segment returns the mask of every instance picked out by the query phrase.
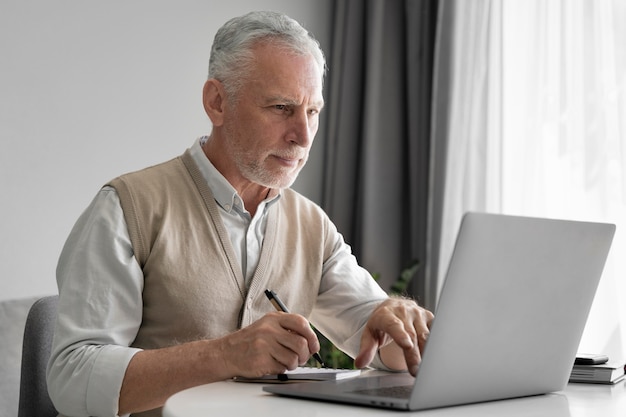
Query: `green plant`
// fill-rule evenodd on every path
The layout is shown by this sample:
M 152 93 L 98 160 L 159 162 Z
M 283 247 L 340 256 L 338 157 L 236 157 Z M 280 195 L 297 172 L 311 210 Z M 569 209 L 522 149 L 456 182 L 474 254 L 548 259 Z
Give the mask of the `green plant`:
M 339 349 L 329 340 L 315 328 L 313 328 L 317 335 L 320 342 L 320 355 L 327 366 L 332 368 L 345 369 L 354 369 L 354 360 Z M 408 286 L 419 268 L 420 264 L 418 260 L 413 260 L 409 266 L 402 270 L 396 280 L 392 284 L 388 292 L 391 295 L 399 295 L 406 296 Z M 312 357 L 305 366 L 318 367 L 319 365 Z M 380 278 L 380 274 L 376 273 L 371 275 L 377 282 Z

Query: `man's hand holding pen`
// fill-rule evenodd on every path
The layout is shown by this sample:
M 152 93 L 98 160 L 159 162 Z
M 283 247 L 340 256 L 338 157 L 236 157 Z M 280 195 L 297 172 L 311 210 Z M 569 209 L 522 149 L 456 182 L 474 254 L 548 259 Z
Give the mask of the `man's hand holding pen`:
M 319 351 L 320 345 L 316 335 L 305 318 L 296 314 L 288 314 L 277 312 L 270 312 L 260 319 L 248 326 L 223 338 L 221 349 L 224 358 L 228 358 L 225 364 L 230 370 L 228 375 L 254 378 L 269 374 L 279 374 L 305 364 L 313 353 Z
M 268 289 L 265 291 L 265 295 L 275 308 L 277 310 L 285 313 L 289 313 L 288 309 L 282 301 L 274 291 Z M 321 366 L 325 368 L 326 366 L 318 352 L 319 351 L 315 351 L 312 356 Z

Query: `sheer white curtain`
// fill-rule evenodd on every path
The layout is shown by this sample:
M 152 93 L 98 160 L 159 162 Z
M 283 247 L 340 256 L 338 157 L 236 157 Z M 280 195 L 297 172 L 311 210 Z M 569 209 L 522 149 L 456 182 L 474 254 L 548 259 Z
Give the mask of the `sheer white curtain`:
M 626 50 L 626 2 L 621 0 L 534 0 L 474 1 L 442 0 L 442 8 L 454 8 L 449 30 L 454 40 L 448 48 L 450 91 L 438 91 L 438 99 L 448 99 L 444 123 L 435 124 L 434 140 L 447 143 L 438 277 L 441 282 L 452 248 L 460 217 L 465 210 L 478 210 L 535 216 L 611 222 L 617 224 L 617 232 L 580 349 L 595 352 L 603 352 L 614 358 L 626 356 L 623 329 L 626 325 L 626 303 L 622 302 L 626 289 Z M 443 118 L 441 110 L 433 119 Z
M 626 49 L 626 8 L 623 0 L 504 1 L 502 12 L 503 26 L 502 72 L 503 88 L 502 136 L 492 140 L 501 142 L 502 178 L 501 189 L 488 191 L 500 196 L 502 212 L 617 223 L 618 229 L 580 349 L 626 356 L 620 323 L 626 323 L 626 311 L 622 300 L 626 290 L 625 233 L 626 223 L 626 68 L 624 60 Z

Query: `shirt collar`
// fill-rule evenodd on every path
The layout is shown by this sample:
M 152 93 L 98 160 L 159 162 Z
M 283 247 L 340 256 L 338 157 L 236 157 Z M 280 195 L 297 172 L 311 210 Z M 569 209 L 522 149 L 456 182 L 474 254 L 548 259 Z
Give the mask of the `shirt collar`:
M 202 146 L 208 139 L 206 135 L 196 140 L 190 149 L 190 153 L 200 170 L 202 175 L 212 192 L 216 201 L 221 208 L 228 212 L 235 208 L 244 213 L 243 201 L 234 188 L 220 172 L 215 167 L 204 153 Z M 280 198 L 280 193 L 265 200 L 265 204 L 266 208 L 270 206 Z

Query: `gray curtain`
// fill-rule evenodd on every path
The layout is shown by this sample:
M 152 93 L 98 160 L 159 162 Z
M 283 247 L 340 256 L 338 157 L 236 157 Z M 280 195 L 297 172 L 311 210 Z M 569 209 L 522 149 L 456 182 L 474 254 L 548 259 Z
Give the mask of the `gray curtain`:
M 435 33 L 437 17 L 437 0 L 337 0 L 334 6 L 334 21 L 329 64 L 324 181 L 322 205 L 338 227 L 362 265 L 374 274 L 379 274 L 382 287 L 388 290 L 401 271 L 416 259 L 421 265 L 408 292 L 429 308 L 426 271 L 428 238 L 427 231 L 429 184 L 431 98 Z

